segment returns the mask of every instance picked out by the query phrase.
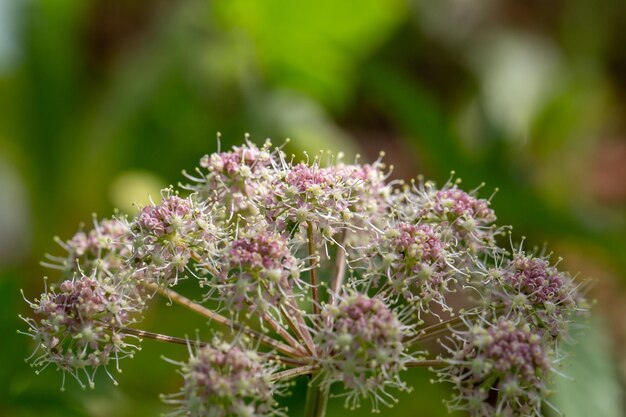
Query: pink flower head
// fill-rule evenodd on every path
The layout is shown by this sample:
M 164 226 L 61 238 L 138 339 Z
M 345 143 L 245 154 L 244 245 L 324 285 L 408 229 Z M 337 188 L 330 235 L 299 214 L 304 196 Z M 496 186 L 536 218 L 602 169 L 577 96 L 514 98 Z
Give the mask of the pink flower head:
M 452 408 L 468 410 L 472 416 L 486 417 L 496 415 L 540 415 L 541 400 L 545 395 L 545 379 L 550 370 L 550 363 L 541 337 L 533 333 L 529 325 L 514 322 L 501 317 L 496 323 L 486 328 L 482 326 L 475 326 L 466 331 L 455 334 L 461 343 L 450 362 L 452 366 L 439 373 L 443 380 L 447 380 L 456 385 L 457 397 L 451 402 Z
M 438 191 L 435 195 L 434 200 L 434 212 L 441 216 L 452 216 L 452 218 L 464 217 L 474 219 L 483 223 L 489 223 L 495 221 L 495 215 L 493 211 L 489 206 L 489 201 L 482 199 L 478 199 L 460 189 L 454 187 Z
M 183 219 L 191 210 L 191 206 L 190 202 L 175 195 L 164 197 L 162 204 L 145 206 L 138 218 L 140 225 L 150 232 L 157 236 L 161 236 L 167 233 L 171 233 L 179 228 Z
M 178 406 L 173 415 L 196 417 L 211 416 L 230 417 L 228 416 L 267 417 L 282 415 L 282 411 L 276 407 L 276 403 L 273 397 L 276 389 L 270 378 L 270 370 L 255 351 L 239 347 L 235 344 L 227 343 L 215 338 L 211 343 L 198 348 L 187 362 L 180 363 L 180 372 L 184 379 L 184 385 L 179 393 L 163 397 L 165 401 Z
M 101 282 L 91 277 L 83 276 L 77 279 L 62 281 L 57 292 L 53 290 L 42 294 L 39 300 L 28 303 L 39 319 L 24 319 L 30 326 L 29 335 L 38 341 L 38 349 L 43 353 L 33 362 L 34 366 L 43 368 L 52 363 L 64 372 L 68 372 L 73 375 L 80 381 L 78 374 L 79 370 L 87 375 L 89 385 L 93 386 L 93 373 L 85 372 L 85 368 L 91 368 L 95 371 L 99 367 L 106 367 L 113 357 L 117 361 L 125 357 L 132 357 L 137 346 L 127 343 L 127 336 L 119 330 L 133 323 L 145 305 L 128 294 L 125 288 Z
M 316 341 L 320 348 L 319 354 L 322 359 L 325 383 L 330 384 L 336 381 L 342 381 L 347 393 L 346 405 L 358 405 L 359 397 L 371 396 L 375 410 L 381 397 L 374 395 L 377 389 L 384 390 L 385 386 L 393 386 L 402 390 L 407 388 L 399 379 L 399 372 L 404 369 L 403 339 L 406 335 L 406 328 L 395 313 L 380 298 L 371 298 L 364 294 L 355 293 L 347 296 L 336 306 L 326 306 L 322 313 L 322 319 L 325 325 L 317 336 Z

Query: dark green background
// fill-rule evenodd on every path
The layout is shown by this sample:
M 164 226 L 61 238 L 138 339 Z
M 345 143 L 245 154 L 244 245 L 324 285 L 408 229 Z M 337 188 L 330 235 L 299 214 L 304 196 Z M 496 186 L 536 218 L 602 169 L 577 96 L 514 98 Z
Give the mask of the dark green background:
M 257 143 L 270 136 L 277 145 L 289 137 L 288 151 L 328 149 L 372 160 L 384 149 L 398 179 L 419 174 L 443 183 L 454 169 L 469 189 L 485 181 L 484 197 L 500 188 L 492 203 L 502 224 L 514 224 L 514 237 L 527 236 L 529 245 L 549 244 L 564 259 L 562 267 L 596 279 L 591 296 L 599 301 L 588 329 L 562 371 L 575 379 L 556 378 L 560 393 L 553 400 L 568 416 L 624 416 L 623 378 L 626 372 L 626 79 L 626 7 L 621 0 L 587 1 L 446 0 L 413 2 L 389 0 L 291 2 L 243 0 L 222 1 L 70 0 L 0 0 L 0 359 L 0 416 L 153 416 L 168 409 L 157 400 L 158 393 L 175 391 L 180 381 L 172 366 L 158 358 L 162 355 L 183 359 L 184 350 L 147 341 L 137 358 L 124 364 L 118 388 L 102 377 L 94 391 L 82 391 L 70 382 L 67 392 L 59 393 L 60 375 L 51 369 L 37 377 L 23 361 L 33 346 L 15 331 L 25 326 L 16 316 L 27 308 L 18 291 L 21 287 L 31 299 L 42 291 L 42 275 L 56 276 L 38 265 L 44 253 L 61 253 L 52 236 L 68 237 L 95 212 L 107 217 L 115 207 L 133 214 L 132 204 L 183 178 L 180 170 L 191 170 L 203 154 L 217 150 L 216 132 L 222 132 L 222 148 L 241 143 L 247 131 Z M 430 384 L 428 372 L 410 371 L 414 391 L 401 397 L 393 416 L 446 416 L 441 400 L 448 395 L 448 387 Z M 176 308 L 157 304 L 144 322 L 144 328 L 181 336 L 204 324 Z M 301 414 L 303 380 L 287 401 L 294 416 Z M 367 410 L 343 412 L 337 399 L 328 415 L 368 415 Z

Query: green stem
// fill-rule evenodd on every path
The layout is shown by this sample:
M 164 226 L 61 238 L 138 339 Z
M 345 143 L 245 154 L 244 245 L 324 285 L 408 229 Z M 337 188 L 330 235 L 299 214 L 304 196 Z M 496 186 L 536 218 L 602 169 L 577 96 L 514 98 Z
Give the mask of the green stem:
M 316 316 L 320 313 L 320 302 L 318 288 L 319 283 L 317 273 L 317 262 L 314 257 L 316 256 L 316 252 L 314 244 L 314 237 L 313 224 L 309 221 L 307 221 L 307 231 L 308 249 L 310 260 L 310 277 L 311 291 L 313 303 L 313 311 Z
M 305 408 L 305 417 L 324 417 L 326 412 L 327 404 L 329 396 L 329 392 L 328 388 L 321 387 L 319 383 L 320 379 L 315 377 L 314 373 L 308 387 Z
M 317 369 L 317 365 L 306 365 L 295 368 L 288 369 L 280 372 L 274 373 L 271 377 L 271 381 L 282 380 L 289 380 L 302 375 L 309 375 Z

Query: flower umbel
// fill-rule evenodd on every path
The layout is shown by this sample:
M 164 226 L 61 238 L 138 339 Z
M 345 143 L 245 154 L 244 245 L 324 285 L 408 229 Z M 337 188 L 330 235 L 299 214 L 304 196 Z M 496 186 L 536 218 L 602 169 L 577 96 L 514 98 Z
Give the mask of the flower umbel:
M 588 310 L 579 284 L 541 254 L 501 248 L 497 241 L 509 227 L 496 225 L 491 200 L 459 188 L 460 181 L 450 181 L 440 188 L 421 179 L 408 185 L 388 180 L 390 171 L 380 159 L 370 164 L 344 163 L 342 156 L 291 158 L 267 141 L 260 147 L 248 141 L 244 145 L 203 157 L 193 175 L 185 174 L 192 184 L 163 190 L 160 200 L 140 209 L 135 217 L 118 216 L 94 222 L 94 230 L 80 230 L 68 241 L 57 240 L 68 254 L 49 258 L 46 265 L 61 271 L 58 282 L 29 304 L 33 315 L 24 319 L 37 347 L 29 359 L 38 372 L 51 365 L 66 375 L 73 375 L 82 387 L 93 386 L 97 370 L 119 370 L 119 360 L 134 356 L 143 337 L 188 347 L 188 360 L 169 362 L 177 366 L 183 379 L 181 391 L 162 398 L 174 407 L 171 416 L 250 417 L 286 416 L 276 399 L 295 378 L 309 376 L 305 416 L 322 417 L 332 388 L 350 409 L 368 402 L 374 411 L 396 403 L 395 392 L 411 390 L 402 377 L 413 368 L 429 369 L 456 389 L 448 407 L 468 411 L 473 416 L 539 416 L 550 392 L 550 375 L 554 373 L 575 316 Z M 219 337 L 199 330 L 196 342 L 135 327 L 157 294 L 223 328 Z M 180 292 L 192 291 L 191 299 Z
M 185 381 L 179 394 L 164 396 L 164 401 L 177 406 L 177 410 L 173 415 L 196 417 L 208 416 L 213 417 L 267 417 L 283 415 L 282 411 L 275 407 L 274 397 L 278 386 L 272 383 L 271 375 L 272 367 L 255 351 L 240 347 L 237 343 L 227 343 L 215 337 L 212 342 L 190 351 L 190 359 L 185 363 L 172 362 L 180 367 L 179 372 Z
M 33 354 L 33 366 L 42 369 L 52 364 L 62 371 L 64 376 L 68 373 L 75 377 L 82 386 L 83 375 L 89 386 L 93 387 L 95 374 L 98 368 L 103 367 L 112 379 L 108 367 L 112 361 L 119 372 L 119 360 L 133 355 L 138 348 L 136 337 L 123 331 L 125 327 L 136 322 L 144 306 L 143 302 L 124 294 L 124 289 L 93 277 L 82 276 L 71 280 L 62 281 L 57 290 L 53 289 L 41 295 L 39 299 L 29 304 L 37 318 L 25 318 L 30 327 L 26 333 L 36 341 L 38 348 Z
M 549 349 L 540 336 L 532 332 L 530 325 L 501 318 L 486 328 L 480 325 L 472 325 L 467 331 L 459 331 L 454 334 L 455 342 L 459 344 L 453 349 L 454 355 L 448 361 L 451 366 L 440 374 L 443 380 L 451 381 L 457 388 L 457 397 L 449 403 L 452 409 L 468 409 L 472 415 L 483 416 L 539 415 L 542 401 L 547 392 L 546 379 L 550 370 Z
M 315 340 L 318 347 L 318 355 L 321 359 L 322 372 L 318 377 L 322 379 L 322 385 L 329 385 L 340 380 L 346 391 L 346 405 L 352 408 L 358 406 L 361 398 L 369 397 L 372 401 L 374 410 L 377 411 L 380 403 L 390 406 L 393 402 L 393 396 L 386 392 L 386 388 L 391 387 L 406 390 L 407 386 L 401 381 L 399 373 L 405 369 L 405 362 L 411 358 L 405 354 L 403 340 L 410 335 L 410 327 L 402 323 L 397 313 L 391 310 L 381 298 L 369 298 L 366 294 L 354 293 L 348 295 L 336 305 L 326 305 L 321 314 L 322 327 Z
M 250 312 L 257 312 L 264 314 L 284 303 L 285 298 L 291 296 L 294 278 L 299 278 L 298 261 L 293 255 L 289 247 L 289 241 L 283 235 L 266 231 L 261 231 L 246 237 L 242 237 L 231 242 L 224 248 L 224 253 L 220 263 L 220 272 L 217 276 L 214 286 L 218 289 L 220 299 L 225 301 L 227 307 L 243 310 L 246 306 Z

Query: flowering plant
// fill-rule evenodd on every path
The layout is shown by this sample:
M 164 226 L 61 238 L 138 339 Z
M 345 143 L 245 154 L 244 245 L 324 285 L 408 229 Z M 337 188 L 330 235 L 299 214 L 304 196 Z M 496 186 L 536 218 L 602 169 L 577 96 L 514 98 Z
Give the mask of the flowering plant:
M 189 360 L 174 363 L 183 379 L 180 392 L 162 396 L 173 408 L 172 415 L 262 417 L 287 415 L 276 401 L 295 377 L 309 376 L 306 417 L 323 416 L 332 387 L 350 409 L 367 401 L 374 411 L 395 404 L 394 390 L 411 390 L 401 377 L 407 369 L 421 367 L 434 372 L 436 381 L 452 383 L 455 391 L 448 408 L 466 410 L 473 416 L 538 416 L 550 393 L 549 380 L 563 354 L 556 348 L 566 339 L 575 315 L 588 309 L 579 287 L 569 275 L 558 270 L 544 254 L 524 252 L 521 245 L 507 250 L 497 244 L 511 229 L 496 226 L 489 199 L 477 198 L 477 190 L 465 192 L 452 180 L 440 188 L 422 179 L 407 184 L 388 180 L 390 171 L 380 159 L 370 164 L 345 164 L 341 158 L 323 155 L 298 163 L 267 141 L 261 148 L 249 143 L 204 157 L 181 194 L 171 188 L 163 191 L 161 202 L 145 206 L 135 218 L 115 217 L 94 222 L 94 228 L 59 243 L 68 251 L 64 257 L 51 257 L 47 265 L 62 270 L 60 284 L 47 286 L 41 297 L 28 302 L 35 315 L 24 319 L 37 348 L 29 360 L 39 371 L 51 365 L 63 372 L 63 387 L 68 374 L 82 386 L 93 386 L 96 371 L 105 371 L 115 383 L 113 372 L 123 359 L 133 357 L 144 337 L 188 346 Z M 192 341 L 136 328 L 152 299 L 159 294 L 224 327 L 207 339 Z M 192 278 L 202 288 L 203 298 L 195 302 L 175 291 L 180 280 Z

